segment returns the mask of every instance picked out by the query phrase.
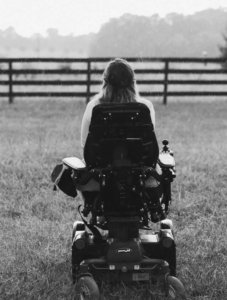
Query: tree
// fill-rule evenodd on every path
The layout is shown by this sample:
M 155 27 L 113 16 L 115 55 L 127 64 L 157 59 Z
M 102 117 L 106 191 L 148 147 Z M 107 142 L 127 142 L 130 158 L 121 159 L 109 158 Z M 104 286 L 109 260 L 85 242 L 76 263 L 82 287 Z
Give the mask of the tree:
M 89 56 L 103 56 L 114 57 L 118 56 L 122 57 L 133 56 L 137 57 L 144 56 L 183 56 L 200 57 L 205 50 L 210 57 L 217 57 L 219 50 L 217 45 L 221 43 L 222 38 L 220 32 L 223 32 L 226 23 L 227 11 L 220 9 L 209 9 L 204 11 L 198 12 L 192 15 L 183 15 L 175 13 L 170 14 L 165 17 L 159 17 L 158 15 L 148 16 L 142 16 L 126 14 L 118 18 L 113 18 L 103 25 L 98 33 L 94 37 L 93 42 L 89 48 Z M 227 48 L 227 40 L 226 45 Z

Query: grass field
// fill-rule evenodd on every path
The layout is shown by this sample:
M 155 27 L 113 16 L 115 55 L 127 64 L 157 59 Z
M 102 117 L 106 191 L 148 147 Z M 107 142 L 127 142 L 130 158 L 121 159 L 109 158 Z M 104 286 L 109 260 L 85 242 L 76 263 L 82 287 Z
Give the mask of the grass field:
M 18 100 L 11 106 L 4 102 L 0 102 L 0 239 L 0 299 L 40 299 L 45 300 L 72 299 L 73 289 L 71 282 L 70 259 L 71 226 L 77 215 L 77 202 L 60 192 L 53 192 L 50 174 L 53 168 L 64 156 L 81 156 L 79 139 L 80 124 L 85 104 L 79 101 L 30 101 Z M 159 143 L 165 138 L 169 139 L 174 152 L 177 165 L 177 178 L 173 185 L 173 200 L 170 217 L 174 220 L 177 245 L 178 275 L 186 287 L 188 299 L 207 300 L 227 300 L 227 220 L 226 216 L 227 180 L 227 105 L 226 101 L 202 102 L 182 102 L 170 103 L 165 107 L 155 102 L 157 126 L 156 130 Z M 106 296 L 106 299 L 134 299 L 123 291 L 123 297 Z

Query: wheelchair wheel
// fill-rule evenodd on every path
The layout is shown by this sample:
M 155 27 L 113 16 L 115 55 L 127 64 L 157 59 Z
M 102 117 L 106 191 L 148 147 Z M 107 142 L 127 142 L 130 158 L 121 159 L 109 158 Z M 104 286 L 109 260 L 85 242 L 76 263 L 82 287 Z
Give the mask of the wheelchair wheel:
M 79 279 L 76 285 L 76 300 L 98 300 L 100 297 L 99 289 L 98 286 L 95 281 L 91 276 L 84 276 Z
M 72 280 L 74 284 L 76 282 L 79 270 L 79 267 L 81 262 L 84 258 L 80 250 L 79 252 L 78 250 L 73 244 L 72 246 L 71 263 L 72 276 Z
M 80 263 L 83 259 L 82 253 L 76 248 L 74 244 L 72 244 L 72 250 L 71 255 L 72 273 L 72 280 L 74 284 L 76 281 L 78 271 Z M 74 238 L 77 231 L 84 231 L 85 229 L 85 225 L 83 222 L 79 221 L 75 221 L 73 225 L 72 238 L 72 243 L 73 243 Z
M 173 276 L 169 276 L 167 277 L 168 291 L 168 295 L 167 299 L 185 300 L 186 299 L 185 290 L 185 289 L 181 281 L 177 278 Z

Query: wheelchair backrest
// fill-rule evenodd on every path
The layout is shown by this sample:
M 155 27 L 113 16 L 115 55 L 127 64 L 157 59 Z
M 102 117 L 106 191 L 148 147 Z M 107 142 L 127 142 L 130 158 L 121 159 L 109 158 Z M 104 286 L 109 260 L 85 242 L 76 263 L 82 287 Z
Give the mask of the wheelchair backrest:
M 117 104 L 99 104 L 93 108 L 92 116 L 87 139 L 84 150 L 84 158 L 87 166 L 95 168 L 95 167 L 104 168 L 114 166 L 112 167 L 131 166 L 149 166 L 154 167 L 158 158 L 159 150 L 157 140 L 154 132 L 154 128 L 151 120 L 149 108 L 144 104 L 136 102 L 131 103 Z

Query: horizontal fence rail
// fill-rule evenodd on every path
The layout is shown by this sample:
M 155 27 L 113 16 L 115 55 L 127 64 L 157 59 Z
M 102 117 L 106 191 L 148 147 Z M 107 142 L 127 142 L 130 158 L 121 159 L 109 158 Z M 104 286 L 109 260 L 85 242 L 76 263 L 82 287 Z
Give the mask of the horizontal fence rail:
M 84 97 L 88 101 L 93 95 L 99 91 L 102 83 L 102 74 L 107 63 L 112 58 L 8 58 L 6 59 L 0 59 L 0 97 L 8 97 L 9 103 L 13 103 L 14 97 Z M 217 58 L 147 58 L 126 58 L 132 65 L 135 71 L 140 93 L 142 96 L 163 97 L 163 104 L 167 104 L 167 97 L 202 96 L 227 96 L 227 70 L 222 67 L 224 60 Z

